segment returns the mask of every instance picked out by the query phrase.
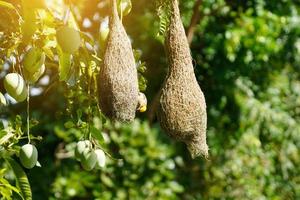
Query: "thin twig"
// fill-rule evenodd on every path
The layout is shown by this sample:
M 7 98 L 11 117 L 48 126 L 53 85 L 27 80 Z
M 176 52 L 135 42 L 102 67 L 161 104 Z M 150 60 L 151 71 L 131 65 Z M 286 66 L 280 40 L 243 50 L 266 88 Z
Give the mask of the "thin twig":
M 30 85 L 28 82 L 27 87 L 27 131 L 28 143 L 29 145 L 31 141 L 30 136 L 29 129 L 30 131 L 30 112 L 29 114 L 30 110 L 30 102 L 29 104 L 30 100 Z
M 195 4 L 193 9 L 193 13 L 190 24 L 187 30 L 187 37 L 189 44 L 190 45 L 191 45 L 195 31 L 197 23 L 198 23 L 201 18 L 202 17 L 200 12 L 199 9 L 200 5 L 202 4 L 202 0 L 198 0 Z

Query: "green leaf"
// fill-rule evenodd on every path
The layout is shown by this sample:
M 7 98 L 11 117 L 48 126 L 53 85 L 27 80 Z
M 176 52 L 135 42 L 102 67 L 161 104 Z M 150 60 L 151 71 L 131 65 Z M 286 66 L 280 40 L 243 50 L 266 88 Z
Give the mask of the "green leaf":
M 0 182 L 1 182 L 1 186 L 6 188 L 16 193 L 17 194 L 23 199 L 23 198 L 18 189 L 15 187 L 11 185 L 10 185 L 8 181 L 4 179 L 1 179 Z
M 6 162 L 8 163 L 15 175 L 17 186 L 18 189 L 20 190 L 24 200 L 32 200 L 32 196 L 30 184 L 28 180 L 27 176 L 23 169 L 17 162 L 10 158 L 5 158 Z
M 96 128 L 93 126 L 91 126 L 90 129 L 92 136 L 97 139 L 100 144 L 104 144 L 104 139 L 101 131 Z
M 113 181 L 107 176 L 103 173 L 100 175 L 101 180 L 103 184 L 109 187 L 113 187 L 114 185 Z
M 69 129 L 75 127 L 75 125 L 72 121 L 68 121 L 64 124 L 65 128 Z
M 67 81 L 70 77 L 72 73 L 71 72 L 71 54 L 65 53 L 61 51 L 59 57 L 59 73 L 60 81 Z
M 4 178 L 7 169 L 5 168 L 0 170 L 0 196 L 2 195 L 4 199 L 10 200 L 12 196 L 12 192 L 15 192 L 17 194 L 23 199 L 22 195 L 21 195 L 19 190 L 15 186 L 11 185 L 9 181 Z
M 70 13 L 68 21 L 68 25 L 76 30 L 80 31 L 79 27 L 77 23 L 74 15 L 73 12 L 70 11 Z
M 156 7 L 157 14 L 159 18 L 159 31 L 157 35 L 158 36 L 165 36 L 166 32 L 170 22 L 169 20 L 171 12 L 170 13 L 169 1 L 162 0 L 158 0 L 157 3 L 157 9 Z
M 0 145 L 2 145 L 6 143 L 12 138 L 14 137 L 14 133 L 11 131 L 4 129 L 6 130 L 1 130 L 0 133 Z

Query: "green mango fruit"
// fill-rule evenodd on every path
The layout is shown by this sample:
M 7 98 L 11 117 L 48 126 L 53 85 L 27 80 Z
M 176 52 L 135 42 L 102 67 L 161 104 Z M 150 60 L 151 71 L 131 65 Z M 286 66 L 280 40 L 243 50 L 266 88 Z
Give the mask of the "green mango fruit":
M 19 153 L 19 157 L 22 165 L 26 168 L 29 169 L 33 168 L 37 163 L 38 156 L 38 152 L 35 146 L 30 144 L 25 144 L 27 145 L 22 146 Z
M 7 104 L 6 100 L 3 94 L 0 92 L 0 106 L 6 106 Z
M 122 16 L 126 16 L 127 15 L 131 12 L 132 6 L 131 0 L 119 0 L 118 11 L 119 14 L 123 13 L 122 14 Z
M 40 50 L 40 49 L 33 47 L 29 50 L 28 50 L 24 57 L 23 61 L 23 65 L 26 70 L 27 71 L 31 73 L 37 72 L 44 64 L 45 62 L 45 53 Z
M 77 160 L 81 160 L 83 156 L 83 153 L 86 151 L 91 149 L 92 145 L 90 141 L 88 140 L 83 140 L 85 141 L 81 141 L 77 142 L 75 149 L 75 156 Z
M 92 170 L 95 166 L 97 161 L 97 157 L 96 153 L 92 150 L 88 150 L 87 152 L 86 149 L 83 153 L 82 160 L 81 158 L 81 163 L 83 168 L 88 171 Z
M 106 161 L 106 157 L 104 151 L 100 149 L 96 149 L 95 152 L 95 153 L 97 157 L 97 161 L 95 167 L 96 169 L 103 168 L 105 165 Z
M 27 88 L 24 80 L 21 75 L 20 75 L 17 73 L 10 73 L 6 75 L 4 79 L 4 87 L 9 95 L 14 98 L 17 102 L 21 102 L 25 100 L 27 97 Z
M 45 65 L 43 64 L 39 70 L 38 68 L 38 71 L 31 73 L 33 72 L 28 72 L 25 68 L 23 71 L 24 76 L 25 80 L 26 80 L 30 83 L 32 84 L 38 81 L 40 77 L 44 74 L 45 70 Z
M 81 43 L 80 32 L 70 27 L 65 26 L 63 27 L 62 27 L 58 30 L 57 31 L 56 35 L 57 41 L 60 46 L 65 53 L 69 53 L 71 54 L 75 52 L 79 49 Z

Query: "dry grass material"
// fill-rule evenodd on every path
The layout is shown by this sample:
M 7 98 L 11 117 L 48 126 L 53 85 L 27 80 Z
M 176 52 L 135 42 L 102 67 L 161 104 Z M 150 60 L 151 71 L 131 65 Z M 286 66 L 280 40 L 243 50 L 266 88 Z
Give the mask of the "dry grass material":
M 167 133 L 171 137 L 177 140 L 182 141 L 186 144 L 193 159 L 194 158 L 201 155 L 208 158 L 208 147 L 206 141 L 206 133 L 207 119 L 205 98 L 198 84 L 195 76 L 189 47 L 182 22 L 180 17 L 180 13 L 177 0 L 171 0 L 171 10 L 170 23 L 166 38 L 165 46 L 168 58 L 169 66 L 169 71 L 161 92 L 160 103 L 158 111 L 158 117 L 162 127 Z
M 103 65 L 100 70 L 99 83 L 100 105 L 103 112 L 109 119 L 126 122 L 132 121 L 135 117 L 135 114 L 138 102 L 138 77 L 131 43 L 122 24 L 118 15 L 116 0 L 111 0 L 111 6 L 110 31 L 104 56 Z

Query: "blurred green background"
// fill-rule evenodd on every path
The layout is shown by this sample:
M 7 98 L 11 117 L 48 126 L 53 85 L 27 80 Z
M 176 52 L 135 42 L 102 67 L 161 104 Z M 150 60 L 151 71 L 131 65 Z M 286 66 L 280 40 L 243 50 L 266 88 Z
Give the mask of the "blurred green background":
M 56 85 L 44 95 L 36 97 L 35 103 L 32 107 L 32 116 L 41 122 L 32 132 L 45 138 L 38 144 L 40 162 L 43 167 L 27 171 L 33 192 L 33 199 L 69 200 L 144 199 L 185 199 L 189 200 L 208 199 L 295 200 L 300 198 L 300 28 L 300 1 L 296 0 L 180 0 L 182 19 L 187 31 L 195 30 L 191 42 L 191 52 L 193 56 L 196 76 L 205 95 L 207 104 L 208 122 L 207 140 L 210 148 L 210 156 L 208 160 L 201 158 L 191 159 L 185 146 L 168 138 L 158 126 L 155 116 L 155 104 L 158 92 L 166 74 L 167 66 L 162 39 L 158 34 L 159 30 L 159 21 L 154 0 L 132 0 L 133 7 L 131 13 L 123 19 L 125 27 L 133 43 L 133 47 L 140 50 L 142 54 L 141 60 L 146 62 L 147 69 L 145 76 L 148 82 L 146 92 L 149 102 L 149 108 L 146 114 L 140 114 L 135 122 L 127 125 L 106 123 L 102 129 L 111 154 L 122 161 L 108 159 L 107 167 L 99 171 L 85 172 L 74 158 L 69 158 L 68 151 L 73 149 L 76 142 L 82 133 L 78 129 L 64 127 L 69 117 L 58 113 L 64 112 L 67 105 L 64 98 L 64 86 Z M 82 26 L 81 30 L 97 36 L 100 20 L 96 16 L 102 14 L 101 1 L 95 0 L 73 1 L 77 8 L 77 18 L 81 24 L 89 18 L 90 26 Z M 13 106 L 11 116 L 26 110 L 24 106 Z M 96 127 L 99 120 L 96 116 L 93 121 Z

